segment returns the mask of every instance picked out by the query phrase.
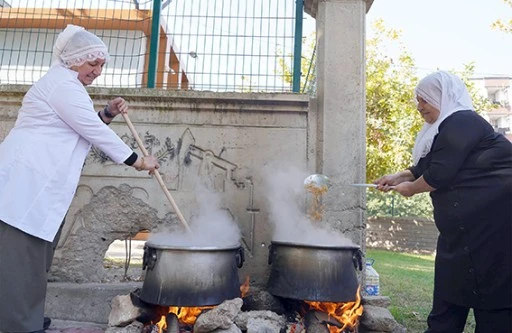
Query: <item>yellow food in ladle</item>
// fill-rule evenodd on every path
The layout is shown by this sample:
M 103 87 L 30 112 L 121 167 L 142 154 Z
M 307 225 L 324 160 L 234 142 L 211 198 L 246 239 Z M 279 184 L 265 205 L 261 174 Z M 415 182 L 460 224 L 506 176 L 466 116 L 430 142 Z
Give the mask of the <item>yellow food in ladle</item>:
M 327 185 L 322 186 L 318 186 L 314 184 L 306 184 L 305 186 L 306 190 L 312 194 L 312 200 L 308 215 L 309 218 L 313 221 L 321 221 L 323 216 L 324 207 L 321 203 L 321 198 L 323 194 L 327 193 L 328 189 Z

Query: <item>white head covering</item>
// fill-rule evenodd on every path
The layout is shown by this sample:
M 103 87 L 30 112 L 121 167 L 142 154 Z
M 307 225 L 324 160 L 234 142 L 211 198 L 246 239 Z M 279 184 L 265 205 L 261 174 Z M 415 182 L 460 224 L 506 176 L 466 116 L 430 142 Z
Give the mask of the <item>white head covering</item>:
M 108 49 L 101 39 L 92 33 L 79 26 L 68 24 L 66 28 L 59 34 L 54 44 L 53 53 L 54 62 L 61 63 L 68 68 L 75 66 L 79 66 L 83 64 L 87 61 L 93 61 L 99 58 L 101 59 L 108 60 L 109 56 Z
M 450 73 L 443 71 L 437 71 L 423 78 L 418 84 L 415 90 L 415 94 L 423 99 L 429 104 L 437 108 L 440 112 L 438 119 L 432 124 L 425 123 L 417 136 L 413 150 L 413 160 L 415 166 L 421 158 L 426 156 L 430 152 L 434 137 L 438 134 L 439 125 L 449 116 L 457 111 L 468 110 L 474 110 L 471 98 L 463 81 L 458 77 Z

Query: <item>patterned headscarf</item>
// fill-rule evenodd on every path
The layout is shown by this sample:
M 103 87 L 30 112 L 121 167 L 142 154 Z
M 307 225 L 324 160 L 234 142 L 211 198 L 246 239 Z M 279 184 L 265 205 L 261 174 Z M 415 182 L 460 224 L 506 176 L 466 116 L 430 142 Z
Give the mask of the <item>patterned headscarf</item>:
M 53 50 L 53 57 L 55 62 L 61 63 L 68 68 L 75 66 L 80 66 L 87 61 L 93 61 L 99 58 L 107 61 L 109 57 L 108 49 L 101 39 L 92 33 L 79 26 L 69 24 L 58 36 L 55 42 Z
M 437 108 L 440 112 L 438 119 L 432 124 L 425 123 L 417 136 L 413 150 L 413 160 L 415 166 L 421 158 L 426 156 L 430 152 L 434 137 L 439 133 L 439 125 L 449 116 L 457 111 L 468 110 L 474 110 L 471 98 L 463 81 L 458 77 L 450 73 L 443 71 L 437 71 L 423 78 L 418 84 L 415 90 L 416 96 L 423 98 L 429 104 Z

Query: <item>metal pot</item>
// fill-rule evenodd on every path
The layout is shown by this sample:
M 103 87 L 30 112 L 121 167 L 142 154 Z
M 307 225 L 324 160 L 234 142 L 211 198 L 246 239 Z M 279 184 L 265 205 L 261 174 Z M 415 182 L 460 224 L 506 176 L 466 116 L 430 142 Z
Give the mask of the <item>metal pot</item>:
M 167 306 L 200 306 L 217 305 L 228 299 L 240 297 L 240 285 L 237 268 L 242 267 L 244 260 L 244 249 L 239 245 L 224 247 L 187 247 L 157 244 L 147 241 L 144 248 L 143 268 L 147 270 L 140 297 L 144 302 Z
M 327 302 L 347 302 L 355 300 L 358 284 L 356 269 L 362 270 L 362 253 L 358 246 L 332 246 L 297 244 L 272 241 L 269 250 L 268 264 L 272 265 L 267 287 L 268 291 L 273 295 L 292 299 Z

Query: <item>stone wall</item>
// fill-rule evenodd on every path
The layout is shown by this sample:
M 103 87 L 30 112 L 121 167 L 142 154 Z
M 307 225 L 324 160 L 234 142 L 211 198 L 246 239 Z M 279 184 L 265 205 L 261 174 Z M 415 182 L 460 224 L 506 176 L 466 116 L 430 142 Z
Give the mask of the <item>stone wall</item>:
M 240 277 L 250 276 L 252 284 L 265 284 L 268 273 L 268 246 L 271 242 L 273 223 L 281 223 L 286 221 L 271 221 L 267 199 L 268 189 L 263 186 L 269 166 L 280 167 L 292 166 L 313 173 L 317 164 L 316 149 L 318 140 L 325 142 L 333 139 L 317 136 L 317 115 L 307 96 L 296 94 L 222 93 L 187 91 L 166 91 L 147 89 L 118 89 L 88 88 L 98 111 L 113 97 L 122 96 L 128 101 L 130 118 L 150 153 L 158 156 L 161 164 L 160 172 L 168 189 L 187 220 L 198 214 L 195 187 L 199 181 L 219 195 L 221 208 L 234 218 L 242 233 L 242 244 L 245 249 L 246 261 L 240 271 Z M 102 266 L 105 253 L 114 240 L 128 238 L 143 230 L 154 232 L 183 229 L 172 207 L 155 179 L 124 165 L 116 165 L 100 151 L 93 147 L 86 161 L 75 197 L 68 213 L 51 272 L 51 280 L 57 282 L 111 282 L 107 270 Z M 329 222 L 357 244 L 363 246 L 364 235 L 362 202 L 365 191 L 339 186 L 348 182 L 360 182 L 360 179 L 339 179 L 337 175 L 333 179 L 333 192 L 344 191 L 324 211 L 337 217 Z M 29 86 L 0 86 L 0 141 L 4 138 L 13 125 L 24 94 Z M 121 117 L 109 126 L 136 151 L 140 152 L 131 133 Z M 215 228 L 215 220 L 210 223 Z
M 438 231 L 433 220 L 421 218 L 381 217 L 372 217 L 367 220 L 366 241 L 366 246 L 370 248 L 374 248 L 408 252 L 423 253 L 435 253 L 438 234 Z

